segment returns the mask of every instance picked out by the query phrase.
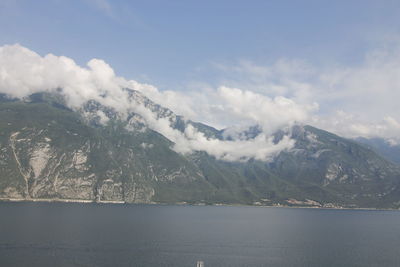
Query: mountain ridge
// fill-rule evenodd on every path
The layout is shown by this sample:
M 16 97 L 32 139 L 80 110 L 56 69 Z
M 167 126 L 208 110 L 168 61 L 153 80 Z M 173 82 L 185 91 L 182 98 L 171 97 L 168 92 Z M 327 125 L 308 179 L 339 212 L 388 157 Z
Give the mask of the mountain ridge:
M 295 125 L 287 132 L 274 134 L 277 142 L 285 133 L 296 141 L 292 149 L 283 151 L 267 162 L 251 159 L 245 162 L 228 162 L 220 160 L 201 151 L 185 154 L 178 153 L 172 149 L 173 143 L 160 133 L 149 128 L 144 118 L 132 112 L 124 118 L 113 110 L 93 101 L 89 101 L 78 110 L 70 109 L 59 95 L 47 94 L 34 94 L 23 100 L 0 98 L 0 148 L 2 152 L 0 159 L 0 198 L 41 199 L 76 199 L 82 201 L 109 201 L 133 203 L 185 203 L 281 205 L 331 207 L 363 207 L 400 208 L 400 171 L 398 167 L 379 156 L 375 152 L 352 141 L 310 126 Z M 169 120 L 175 129 L 183 131 L 189 124 L 208 137 L 224 140 L 224 131 L 203 124 L 190 121 L 153 102 L 136 91 L 131 90 L 129 95 L 136 101 L 141 102 L 160 117 Z M 258 135 L 255 127 L 246 138 L 253 138 Z
M 364 138 L 361 137 L 354 139 L 358 142 L 363 144 L 367 146 L 387 159 L 391 161 L 396 164 L 400 164 L 400 145 L 398 144 L 392 144 L 386 140 L 382 138 Z

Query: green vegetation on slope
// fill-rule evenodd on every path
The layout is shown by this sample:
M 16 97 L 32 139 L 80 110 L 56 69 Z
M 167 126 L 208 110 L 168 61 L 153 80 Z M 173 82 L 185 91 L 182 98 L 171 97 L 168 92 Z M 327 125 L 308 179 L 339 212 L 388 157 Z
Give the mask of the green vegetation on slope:
M 28 102 L 0 99 L 0 198 L 38 198 L 81 199 L 97 201 L 121 201 L 133 203 L 170 203 L 185 202 L 189 203 L 262 204 L 306 205 L 396 208 L 400 206 L 400 171 L 397 166 L 384 159 L 371 150 L 352 141 L 309 126 L 295 126 L 290 133 L 297 143 L 292 150 L 282 152 L 271 161 L 226 162 L 217 160 L 204 152 L 182 155 L 172 150 L 172 143 L 163 136 L 135 120 L 135 114 L 131 114 L 128 120 L 121 120 L 109 110 L 94 102 L 87 105 L 83 111 L 75 112 L 65 107 L 59 97 L 45 94 L 36 94 Z M 222 132 L 206 125 L 190 122 L 208 135 L 222 139 Z M 96 120 L 96 113 L 100 108 L 112 117 L 104 126 Z M 184 129 L 186 121 L 177 118 L 177 129 Z M 172 116 L 171 112 L 153 104 L 154 109 Z

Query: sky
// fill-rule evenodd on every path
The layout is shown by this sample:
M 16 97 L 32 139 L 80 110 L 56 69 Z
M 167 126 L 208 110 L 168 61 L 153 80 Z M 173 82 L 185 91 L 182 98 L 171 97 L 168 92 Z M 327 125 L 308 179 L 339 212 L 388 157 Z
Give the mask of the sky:
M 188 1 L 58 0 L 1 0 L 0 8 L 0 91 L 19 96 L 39 90 L 59 86 L 71 86 L 71 99 L 90 96 L 105 89 L 100 87 L 108 86 L 115 89 L 121 85 L 134 87 L 153 100 L 189 118 L 220 128 L 235 126 L 242 128 L 254 124 L 261 124 L 267 137 L 275 130 L 297 122 L 314 125 L 347 137 L 382 137 L 392 144 L 400 144 L 400 113 L 398 107 L 400 94 L 400 1 L 339 0 L 252 1 L 221 0 L 215 1 Z M 67 76 L 78 86 L 66 81 Z M 38 68 L 45 71 L 35 72 L 31 69 Z M 38 77 L 48 82 L 38 82 Z M 18 62 L 26 62 L 25 67 Z
M 187 84 L 195 81 L 214 84 L 220 81 L 222 74 L 213 68 L 213 63 L 234 65 L 238 60 L 248 60 L 257 65 L 267 65 L 281 58 L 285 58 L 306 60 L 318 66 L 335 64 L 354 65 L 362 63 L 365 53 L 374 48 L 388 35 L 397 35 L 400 28 L 400 21 L 398 17 L 400 5 L 398 1 L 338 0 L 292 1 L 258 0 L 244 1 L 232 0 L 204 1 L 184 0 L 161 1 L 145 0 L 141 1 L 107 0 L 1 0 L 0 5 L 0 44 L 11 44 L 18 43 L 31 49 L 42 55 L 49 53 L 71 57 L 81 65 L 93 58 L 102 58 L 112 66 L 119 75 L 143 82 L 149 82 L 162 89 L 177 90 L 185 90 Z

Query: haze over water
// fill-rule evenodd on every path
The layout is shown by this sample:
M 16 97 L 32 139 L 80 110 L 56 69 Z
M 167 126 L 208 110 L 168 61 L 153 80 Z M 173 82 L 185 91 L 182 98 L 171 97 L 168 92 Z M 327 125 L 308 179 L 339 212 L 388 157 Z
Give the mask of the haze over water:
M 2 217 L 0 221 L 0 266 L 196 266 L 197 261 L 202 260 L 206 266 L 382 266 L 400 266 L 399 246 L 400 242 L 400 211 L 340 210 L 304 209 L 248 207 L 179 206 L 88 204 L 37 203 L 0 203 L 0 210 Z

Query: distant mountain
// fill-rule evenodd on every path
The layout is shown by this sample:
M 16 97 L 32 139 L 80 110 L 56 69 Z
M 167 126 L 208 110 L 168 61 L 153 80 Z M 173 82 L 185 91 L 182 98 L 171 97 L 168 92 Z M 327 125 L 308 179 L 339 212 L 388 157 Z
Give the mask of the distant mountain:
M 373 150 L 380 154 L 387 159 L 397 164 L 400 164 L 400 145 L 392 144 L 387 141 L 387 140 L 380 138 L 364 138 L 360 137 L 355 140 L 366 145 Z
M 151 129 L 144 118 L 135 112 L 124 115 L 93 100 L 86 103 L 80 110 L 74 111 L 66 106 L 62 96 L 44 93 L 33 95 L 21 101 L 0 96 L 0 197 L 4 199 L 41 199 L 111 201 L 134 203 L 177 203 L 283 205 L 306 206 L 400 208 L 400 168 L 371 149 L 356 142 L 310 126 L 297 125 L 274 133 L 276 143 L 287 133 L 296 141 L 292 149 L 280 153 L 268 162 L 258 161 L 253 159 L 243 162 L 225 162 L 200 151 L 185 155 L 175 152 L 172 148 L 173 143 L 158 132 Z M 129 97 L 156 113 L 158 117 L 168 119 L 175 129 L 182 131 L 190 124 L 207 136 L 219 139 L 230 139 L 226 131 L 188 120 L 153 102 L 137 91 L 129 90 Z M 250 139 L 260 134 L 259 128 L 255 126 L 243 132 L 243 136 Z

